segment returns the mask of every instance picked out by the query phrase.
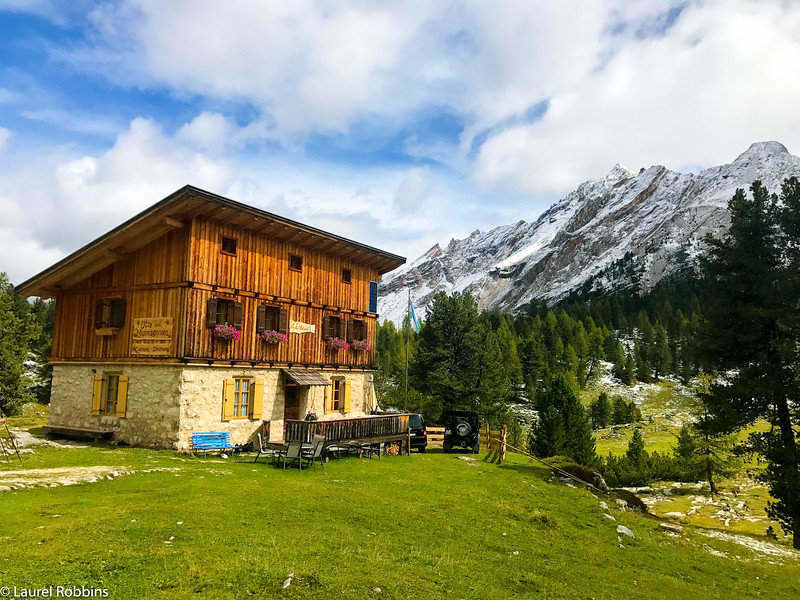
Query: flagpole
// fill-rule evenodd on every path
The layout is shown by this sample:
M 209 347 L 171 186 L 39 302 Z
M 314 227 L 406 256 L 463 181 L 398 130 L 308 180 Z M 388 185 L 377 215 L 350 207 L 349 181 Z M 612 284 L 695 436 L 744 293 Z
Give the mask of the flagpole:
M 411 303 L 410 294 L 410 287 L 408 287 L 407 317 L 406 340 L 405 372 L 405 408 L 408 409 L 408 373 L 409 353 L 408 348 L 409 344 L 410 328 L 411 321 L 410 312 Z

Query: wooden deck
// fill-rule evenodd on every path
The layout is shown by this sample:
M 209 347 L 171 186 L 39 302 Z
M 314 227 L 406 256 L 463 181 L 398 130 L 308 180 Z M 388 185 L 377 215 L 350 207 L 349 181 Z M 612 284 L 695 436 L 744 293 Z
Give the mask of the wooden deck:
M 407 451 L 409 442 L 409 414 L 392 414 L 390 415 L 372 415 L 356 418 L 314 421 L 290 420 L 285 420 L 285 433 L 284 438 L 286 442 L 295 441 L 310 442 L 315 435 L 325 437 L 327 443 L 379 443 L 393 441 L 399 441 L 403 443 Z

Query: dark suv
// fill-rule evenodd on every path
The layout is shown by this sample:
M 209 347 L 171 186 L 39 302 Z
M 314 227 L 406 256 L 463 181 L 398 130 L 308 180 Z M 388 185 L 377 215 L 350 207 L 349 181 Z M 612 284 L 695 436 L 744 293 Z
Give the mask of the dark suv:
M 474 453 L 478 453 L 480 448 L 479 431 L 479 419 L 477 413 L 470 411 L 445 411 L 441 418 L 445 429 L 444 434 L 443 447 L 444 451 L 448 451 L 456 446 L 471 449 Z
M 417 450 L 422 453 L 426 452 L 427 440 L 427 431 L 424 422 L 423 414 L 410 414 L 409 417 L 410 441 L 410 447 Z

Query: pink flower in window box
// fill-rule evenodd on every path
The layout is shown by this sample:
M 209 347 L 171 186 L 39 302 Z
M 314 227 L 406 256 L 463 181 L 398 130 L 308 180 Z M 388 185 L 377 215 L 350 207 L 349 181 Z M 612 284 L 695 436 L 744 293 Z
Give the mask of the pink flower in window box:
M 336 337 L 326 338 L 325 342 L 328 349 L 331 350 L 336 351 L 341 349 L 346 350 L 350 347 L 348 343 L 344 339 Z
M 265 343 L 274 345 L 283 344 L 287 342 L 287 335 L 283 333 L 279 332 L 275 330 L 266 330 L 260 333 L 260 337 Z
M 351 349 L 357 352 L 367 352 L 370 348 L 370 344 L 365 340 L 355 340 L 350 343 Z
M 241 332 L 236 328 L 232 326 L 228 325 L 217 325 L 212 331 L 212 335 L 217 338 L 228 341 L 235 340 L 239 340 L 241 336 Z

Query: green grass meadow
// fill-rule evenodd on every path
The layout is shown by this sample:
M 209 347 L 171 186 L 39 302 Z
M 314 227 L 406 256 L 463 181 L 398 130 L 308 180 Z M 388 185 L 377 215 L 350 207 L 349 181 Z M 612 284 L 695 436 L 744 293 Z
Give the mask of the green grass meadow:
M 551 474 L 522 456 L 510 455 L 503 467 L 489 462 L 482 453 L 474 463 L 440 451 L 378 459 L 342 459 L 308 471 L 282 470 L 269 464 L 252 464 L 252 457 L 194 459 L 174 452 L 95 445 L 83 448 L 40 448 L 24 457 L 26 469 L 107 465 L 130 469 L 135 473 L 110 480 L 59 487 L 39 487 L 0 492 L 0 586 L 35 587 L 58 584 L 108 588 L 110 598 L 452 598 L 677 599 L 800 598 L 800 562 L 796 559 L 775 560 L 733 543 L 705 538 L 688 526 L 677 538 L 660 532 L 657 519 L 611 508 L 617 524 L 604 516 L 597 499 L 587 491 L 547 482 Z M 619 548 L 615 524 L 627 525 L 637 536 Z M 292 572 L 295 578 L 285 590 L 282 584 Z M 0 472 L 20 467 L 3 463 Z

